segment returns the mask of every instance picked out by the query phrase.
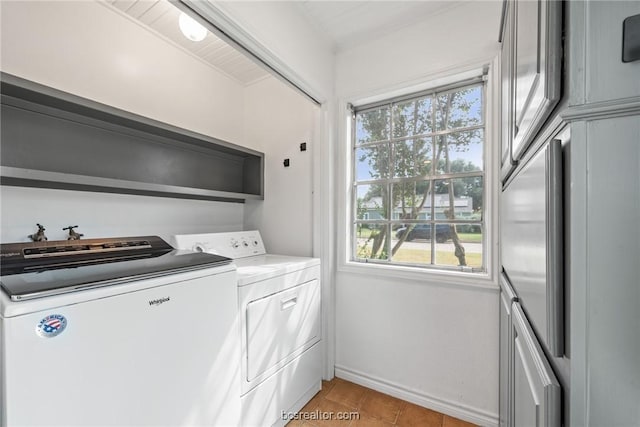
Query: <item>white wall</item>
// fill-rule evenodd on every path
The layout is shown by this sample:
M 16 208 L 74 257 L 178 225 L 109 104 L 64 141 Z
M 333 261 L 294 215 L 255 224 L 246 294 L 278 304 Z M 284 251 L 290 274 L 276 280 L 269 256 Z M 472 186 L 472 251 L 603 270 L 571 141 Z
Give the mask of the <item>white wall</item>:
M 265 152 L 265 201 L 247 201 L 245 208 L 245 229 L 259 229 L 264 239 L 267 250 L 273 253 L 301 256 L 312 256 L 313 240 L 312 234 L 313 204 L 312 199 L 313 185 L 312 181 L 313 161 L 318 142 L 314 137 L 314 120 L 318 112 L 319 108 L 305 97 L 274 78 L 269 78 L 247 87 L 245 91 L 245 141 L 247 146 Z M 301 142 L 307 142 L 307 151 L 301 152 L 299 148 Z M 284 158 L 290 158 L 290 167 L 283 167 Z
M 351 96 L 383 90 L 387 91 L 423 81 L 429 76 L 450 70 L 454 72 L 494 56 L 498 51 L 498 35 L 501 7 L 501 1 L 473 1 L 444 11 L 417 25 L 413 25 L 388 35 L 340 52 L 336 56 L 335 86 L 338 97 Z
M 198 60 L 148 31 L 119 12 L 95 1 L 1 1 L 2 18 L 0 67 L 3 71 L 90 99 L 177 126 L 236 143 L 242 143 L 242 86 Z
M 494 290 L 488 289 L 470 291 L 466 288 L 429 281 L 390 280 L 383 277 L 368 276 L 357 273 L 339 273 L 336 289 L 336 367 L 338 376 L 354 380 L 436 410 L 466 418 L 476 417 L 475 421 L 484 425 L 494 416 L 497 409 L 497 397 L 498 299 Z
M 274 61 L 272 65 L 321 102 L 329 101 L 333 93 L 334 81 L 333 67 L 334 59 L 331 43 L 327 37 L 317 31 L 297 11 L 295 2 L 257 1 L 212 1 L 210 8 L 202 7 L 212 13 L 211 17 L 230 34 L 267 59 Z M 224 16 L 227 20 L 219 21 L 220 16 Z
M 243 87 L 235 81 L 221 74 L 147 31 L 119 13 L 101 4 L 87 1 L 25 2 L 2 1 L 1 5 L 2 19 L 1 70 L 6 72 L 151 118 L 240 144 L 243 137 Z M 50 239 L 63 237 L 62 227 L 77 224 L 86 237 L 156 234 L 166 237 L 175 233 L 229 231 L 242 229 L 244 206 L 240 204 L 125 195 L 11 187 L 1 187 L 1 242 L 24 241 L 34 230 L 36 221 L 45 225 Z
M 79 225 L 77 231 L 85 234 L 84 238 L 117 237 L 143 235 L 157 235 L 169 241 L 170 235 L 203 232 L 217 232 L 242 230 L 243 204 L 142 196 L 33 188 L 2 186 L 0 190 L 0 242 L 14 242 L 29 241 L 28 236 L 37 231 L 36 222 L 44 225 L 46 229 L 45 233 L 50 240 L 65 240 L 68 233 L 61 228 L 73 225 Z
M 265 176 L 266 201 L 253 201 L 246 206 L 238 204 L 110 194 L 6 187 L 2 189 L 2 241 L 22 241 L 32 232 L 36 222 L 44 223 L 52 238 L 63 237 L 57 229 L 77 223 L 88 237 L 140 234 L 158 234 L 167 236 L 174 233 L 227 231 L 245 228 L 260 228 L 270 251 L 298 255 L 312 255 L 312 161 L 314 150 L 313 129 L 317 108 L 306 98 L 274 78 L 269 78 L 246 88 L 145 29 L 118 11 L 98 2 L 86 1 L 26 2 L 2 1 L 2 53 L 0 65 L 3 71 L 119 108 L 194 131 L 254 148 L 266 153 Z M 309 151 L 299 152 L 299 143 L 307 141 Z M 291 167 L 285 169 L 281 163 L 285 157 L 291 158 Z
M 445 413 L 483 425 L 497 424 L 498 406 L 498 291 L 495 283 L 485 283 L 488 287 L 459 283 L 451 278 L 446 282 L 426 272 L 421 275 L 384 275 L 365 266 L 355 267 L 346 264 L 345 194 L 348 184 L 342 177 L 346 169 L 345 159 L 348 147 L 345 128 L 340 124 L 347 116 L 338 118 L 337 152 L 341 154 L 340 176 L 336 191 L 336 202 L 340 209 L 337 222 L 338 256 L 336 279 L 336 374 Z M 498 55 L 499 47 L 497 41 L 501 2 L 471 2 L 448 10 L 425 21 L 376 40 L 338 53 L 336 59 L 336 92 L 339 106 L 389 94 L 405 91 L 409 88 L 427 84 L 431 80 L 490 63 Z M 489 174 L 487 184 L 497 186 L 496 174 Z M 498 140 L 489 133 L 487 144 L 497 144 Z M 490 154 L 497 158 L 496 145 L 490 145 Z

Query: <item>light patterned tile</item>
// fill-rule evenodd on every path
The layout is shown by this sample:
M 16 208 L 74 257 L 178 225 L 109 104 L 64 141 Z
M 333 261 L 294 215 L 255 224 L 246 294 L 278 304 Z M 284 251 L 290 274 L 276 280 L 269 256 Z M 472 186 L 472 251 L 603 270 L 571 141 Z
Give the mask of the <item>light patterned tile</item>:
M 443 427 L 475 427 L 475 424 L 469 423 L 469 422 L 454 418 L 444 414 L 444 418 Z
M 326 399 L 322 399 L 319 406 L 314 410 L 319 414 L 323 416 L 323 419 L 316 420 L 310 419 L 305 421 L 305 423 L 317 427 L 348 427 L 351 422 L 350 419 L 340 419 L 338 414 L 343 414 L 343 418 L 345 413 L 346 414 L 354 412 L 354 409 Z M 324 419 L 324 416 L 330 416 L 329 419 Z
M 334 387 L 337 383 L 335 376 L 334 379 L 330 381 L 328 381 L 322 380 L 322 387 L 320 391 L 317 395 L 321 397 L 325 397 Z
M 362 401 L 368 389 L 359 385 L 345 381 L 337 382 L 329 393 L 325 397 L 325 398 L 352 408 L 359 408 Z
M 349 427 L 392 427 L 395 425 L 380 419 L 367 415 L 369 414 L 362 413 L 359 418 L 352 421 Z
M 399 416 L 396 424 L 400 427 L 443 427 L 443 414 L 410 403 L 406 403 Z
M 360 412 L 365 413 L 375 418 L 381 419 L 390 423 L 394 424 L 404 404 L 402 400 L 393 397 L 373 390 L 367 391 L 360 407 Z
M 306 412 L 309 416 L 316 417 L 321 414 L 332 414 L 333 418 L 324 420 L 302 419 L 292 421 L 286 426 L 291 427 L 437 427 L 473 427 L 473 424 L 395 398 L 336 377 L 330 381 L 322 381 L 322 389 L 301 409 L 301 413 Z M 352 413 L 356 412 L 356 416 L 346 420 L 338 420 L 336 414 L 341 413 Z

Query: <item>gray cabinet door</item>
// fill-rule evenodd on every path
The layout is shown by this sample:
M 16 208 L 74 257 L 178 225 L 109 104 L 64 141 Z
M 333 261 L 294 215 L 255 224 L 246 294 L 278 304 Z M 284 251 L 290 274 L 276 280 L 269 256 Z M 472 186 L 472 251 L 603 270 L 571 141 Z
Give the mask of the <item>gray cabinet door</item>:
M 511 396 L 513 400 L 512 425 L 519 427 L 553 427 L 561 425 L 561 389 L 548 361 L 541 348 L 518 302 L 513 302 L 512 307 L 513 361 L 513 392 Z
M 501 160 L 501 177 L 504 182 L 513 169 L 515 162 L 512 157 L 511 148 L 511 144 L 513 137 L 513 86 L 512 82 L 513 70 L 513 38 L 514 22 L 513 18 L 514 4 L 513 0 L 504 0 L 503 5 L 503 18 L 500 41 L 502 42 L 501 55 Z
M 501 224 L 502 262 L 503 268 L 524 307 L 539 338 L 554 356 L 562 356 L 564 351 L 563 252 L 563 198 L 562 145 L 560 140 L 552 139 L 543 146 L 511 175 L 502 193 L 501 208 Z
M 513 3 L 513 23 L 512 74 L 513 100 L 511 156 L 515 161 L 520 159 L 544 122 L 548 117 L 560 98 L 562 46 L 561 32 L 562 28 L 562 2 L 552 0 L 541 0 L 533 1 L 521 0 Z

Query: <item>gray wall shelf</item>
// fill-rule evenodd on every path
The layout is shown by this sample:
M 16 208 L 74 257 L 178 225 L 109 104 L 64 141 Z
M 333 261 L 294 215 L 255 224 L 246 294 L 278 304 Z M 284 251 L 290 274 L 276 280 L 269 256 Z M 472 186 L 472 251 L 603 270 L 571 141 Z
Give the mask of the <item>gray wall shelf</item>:
M 240 202 L 249 199 L 263 199 L 264 154 L 258 152 L 121 110 L 7 74 L 1 73 L 0 184 L 7 185 L 52 188 L 182 198 Z

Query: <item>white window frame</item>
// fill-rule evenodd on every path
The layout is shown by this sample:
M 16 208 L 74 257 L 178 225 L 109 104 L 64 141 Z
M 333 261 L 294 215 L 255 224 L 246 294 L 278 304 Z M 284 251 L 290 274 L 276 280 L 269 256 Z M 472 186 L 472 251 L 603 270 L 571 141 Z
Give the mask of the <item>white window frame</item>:
M 361 93 L 338 99 L 337 112 L 339 118 L 338 125 L 338 168 L 338 189 L 342 192 L 337 201 L 337 268 L 337 272 L 416 281 L 422 284 L 478 287 L 495 290 L 497 286 L 499 252 L 498 219 L 499 178 L 500 164 L 499 158 L 500 118 L 499 110 L 500 92 L 499 58 L 494 58 L 462 69 L 433 75 L 420 81 L 413 81 L 407 84 L 367 93 Z M 351 133 L 352 135 L 350 105 L 361 106 L 456 83 L 484 73 L 486 83 L 485 96 L 485 198 L 484 202 L 485 228 L 485 272 L 469 274 L 461 271 L 408 266 L 392 264 L 365 263 L 351 260 L 351 229 L 352 217 L 351 190 L 353 181 Z
M 388 176 L 375 180 L 356 181 L 353 177 L 356 173 L 356 161 L 352 158 L 351 164 L 352 172 L 352 184 L 351 197 L 352 213 L 356 205 L 356 196 L 353 190 L 358 185 L 373 185 L 388 186 L 390 192 L 392 185 L 407 182 L 427 181 L 433 186 L 437 181 L 480 177 L 483 181 L 483 203 L 485 196 L 485 171 L 484 167 L 486 152 L 484 148 L 486 144 L 485 132 L 486 128 L 486 85 L 482 75 L 474 78 L 430 90 L 384 100 L 378 103 L 352 108 L 352 134 L 350 144 L 352 150 L 371 146 L 380 147 L 387 146 L 389 155 L 393 152 L 390 147 L 407 140 L 420 139 L 431 140 L 440 136 L 478 130 L 483 132 L 483 167 L 480 171 L 442 174 L 434 170 L 426 176 L 415 176 L 404 178 L 395 178 L 390 171 Z M 393 205 L 389 207 L 389 218 L 373 221 L 368 218 L 358 219 L 352 217 L 350 233 L 352 239 L 350 260 L 354 262 L 377 263 L 388 265 L 405 265 L 418 268 L 452 270 L 473 274 L 484 273 L 485 267 L 486 239 L 482 239 L 482 264 L 480 268 L 467 266 L 457 266 L 433 263 L 436 251 L 435 238 L 431 238 L 429 242 L 430 246 L 431 263 L 425 264 L 415 264 L 398 262 L 391 260 L 360 258 L 356 256 L 358 249 L 355 234 L 355 229 L 359 224 L 378 224 L 386 228 L 388 233 L 393 234 L 393 226 L 399 226 L 403 224 L 420 224 L 431 225 L 433 234 L 437 233 L 437 225 L 464 224 L 479 225 L 484 236 L 484 214 L 482 220 L 447 219 L 437 218 L 435 200 L 436 195 L 435 191 L 431 191 L 429 197 L 429 218 L 419 219 L 405 221 L 394 217 Z M 468 88 L 480 88 L 481 92 L 482 113 L 481 124 L 458 128 L 438 130 L 435 128 L 436 114 L 436 98 L 443 95 L 454 93 Z M 430 132 L 422 135 L 410 135 L 399 137 L 393 137 L 393 106 L 409 101 L 427 98 L 431 98 L 432 122 L 433 127 Z M 358 145 L 356 141 L 356 132 L 354 124 L 358 114 L 377 110 L 383 107 L 387 107 L 390 115 L 391 126 L 389 137 L 385 140 Z M 391 251 L 391 240 L 385 238 L 387 254 Z M 389 166 L 394 162 L 390 158 Z

